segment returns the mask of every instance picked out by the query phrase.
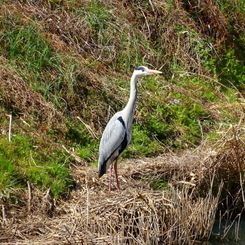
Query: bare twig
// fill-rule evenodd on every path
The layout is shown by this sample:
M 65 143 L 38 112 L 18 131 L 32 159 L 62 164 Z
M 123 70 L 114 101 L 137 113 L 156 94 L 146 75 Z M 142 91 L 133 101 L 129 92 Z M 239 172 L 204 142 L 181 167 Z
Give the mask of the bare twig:
M 7 222 L 6 216 L 5 209 L 4 205 L 2 205 L 2 213 L 3 223 L 6 224 Z
M 28 191 L 28 195 L 27 210 L 29 214 L 31 210 L 31 188 L 30 183 L 31 182 L 27 181 Z
M 80 117 L 77 117 L 78 120 L 83 123 L 83 124 L 87 129 L 94 139 L 98 139 L 98 138 L 95 133 L 90 126 L 83 121 Z
M 74 153 L 69 150 L 63 145 L 62 144 L 62 148 L 73 157 L 76 161 L 76 162 L 81 163 L 82 163 L 82 162 L 81 158 Z
M 12 115 L 11 114 L 7 116 L 9 116 L 9 125 L 8 138 L 9 142 L 11 142 L 11 137 L 12 123 Z

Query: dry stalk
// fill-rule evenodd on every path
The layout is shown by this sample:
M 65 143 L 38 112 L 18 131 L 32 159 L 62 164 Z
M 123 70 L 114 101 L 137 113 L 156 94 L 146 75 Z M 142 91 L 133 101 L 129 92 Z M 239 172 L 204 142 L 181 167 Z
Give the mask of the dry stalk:
M 77 118 L 81 123 L 82 121 L 82 123 L 86 128 L 94 139 L 98 139 L 98 138 L 95 133 L 89 125 L 84 122 L 81 118 L 77 116 Z
M 27 208 L 29 214 L 31 210 L 31 188 L 30 183 L 31 182 L 27 181 L 28 191 L 28 195 Z
M 11 137 L 12 123 L 12 115 L 11 114 L 7 116 L 9 116 L 9 125 L 8 138 L 9 142 L 11 142 Z
M 3 204 L 2 206 L 2 213 L 3 225 L 7 223 L 6 215 L 5 210 L 5 208 Z
M 90 196 L 89 189 L 87 184 L 87 180 L 86 182 L 87 196 L 87 211 L 86 215 L 87 219 L 87 225 L 89 225 L 89 215 L 90 201 Z

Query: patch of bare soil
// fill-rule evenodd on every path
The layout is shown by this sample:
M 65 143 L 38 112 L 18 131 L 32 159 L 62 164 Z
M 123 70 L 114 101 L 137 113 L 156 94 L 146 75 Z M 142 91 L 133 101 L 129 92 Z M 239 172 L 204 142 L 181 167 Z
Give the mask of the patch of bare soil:
M 213 197 L 212 186 L 204 197 L 198 197 L 196 190 L 202 180 L 208 176 L 213 177 L 208 174 L 211 162 L 210 157 L 213 153 L 209 151 L 202 152 L 194 152 L 179 156 L 175 154 L 168 154 L 164 156 L 152 159 L 132 160 L 122 161 L 119 165 L 119 177 L 121 185 L 121 191 L 113 191 L 108 194 L 108 182 L 106 176 L 98 180 L 97 175 L 97 168 L 93 166 L 74 166 L 72 170 L 77 182 L 76 188 L 69 194 L 69 198 L 56 202 L 49 197 L 49 191 L 42 193 L 29 184 L 29 191 L 21 193 L 24 205 L 2 205 L 0 240 L 0 244 L 157 244 L 192 241 L 199 239 L 207 239 L 210 235 L 220 194 L 220 189 Z M 153 190 L 152 186 L 157 183 L 163 183 L 162 190 Z

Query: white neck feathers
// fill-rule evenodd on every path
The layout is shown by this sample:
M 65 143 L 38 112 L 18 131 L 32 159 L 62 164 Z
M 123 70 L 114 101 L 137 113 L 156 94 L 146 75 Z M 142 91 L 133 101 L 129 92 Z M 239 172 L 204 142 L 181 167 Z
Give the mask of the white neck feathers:
M 130 87 L 130 94 L 128 102 L 126 106 L 123 110 L 123 115 L 125 121 L 126 119 L 127 123 L 132 124 L 133 119 L 135 110 L 136 103 L 137 97 L 137 86 L 138 76 L 133 73 L 132 78 L 131 76 Z

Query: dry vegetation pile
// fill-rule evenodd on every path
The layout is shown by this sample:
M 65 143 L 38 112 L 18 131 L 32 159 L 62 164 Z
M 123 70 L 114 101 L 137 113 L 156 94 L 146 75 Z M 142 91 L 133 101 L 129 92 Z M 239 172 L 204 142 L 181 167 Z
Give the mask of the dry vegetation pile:
M 196 25 L 200 32 L 206 36 L 207 37 L 211 37 L 215 39 L 215 47 L 220 49 L 220 45 L 227 40 L 227 36 L 229 35 L 228 24 L 228 22 L 226 16 L 221 12 L 219 7 L 218 6 L 216 1 L 209 0 L 199 1 L 198 4 L 196 0 L 192 0 L 188 1 L 181 1 L 183 4 L 184 9 L 193 16 L 195 16 L 195 20 L 198 24 Z
M 7 108 L 15 114 L 18 114 L 25 120 L 31 121 L 30 117 L 34 116 L 33 121 L 37 121 L 40 126 L 45 122 L 46 127 L 53 127 L 62 121 L 62 115 L 56 110 L 52 104 L 47 102 L 41 94 L 35 91 L 9 67 L 5 67 L 0 65 L 0 76 L 1 84 L 0 88 L 1 98 L 1 103 L 4 103 Z
M 192 244 L 196 241 L 205 241 L 209 239 L 217 211 L 226 215 L 234 215 L 232 208 L 237 207 L 236 214 L 241 215 L 244 205 L 244 178 L 241 174 L 240 168 L 244 169 L 244 149 L 241 144 L 236 143 L 242 139 L 237 136 L 239 131 L 231 129 L 219 144 L 218 150 L 214 148 L 205 150 L 203 146 L 194 151 L 179 155 L 173 153 L 158 157 L 154 159 L 128 160 L 119 165 L 119 172 L 122 190 L 107 193 L 107 180 L 106 176 L 99 180 L 95 177 L 97 171 L 96 167 L 88 166 L 73 166 L 72 171 L 76 179 L 76 187 L 69 195 L 68 199 L 55 202 L 49 195 L 49 190 L 42 193 L 28 183 L 28 191 L 20 193 L 16 192 L 16 197 L 21 196 L 24 205 L 18 206 L 6 204 L 2 205 L 1 222 L 1 244 L 10 244 L 18 242 L 20 244 L 162 244 Z M 236 199 L 232 199 L 228 190 L 228 184 L 233 184 L 236 189 Z M 158 181 L 163 184 L 161 190 L 153 190 L 152 185 Z

